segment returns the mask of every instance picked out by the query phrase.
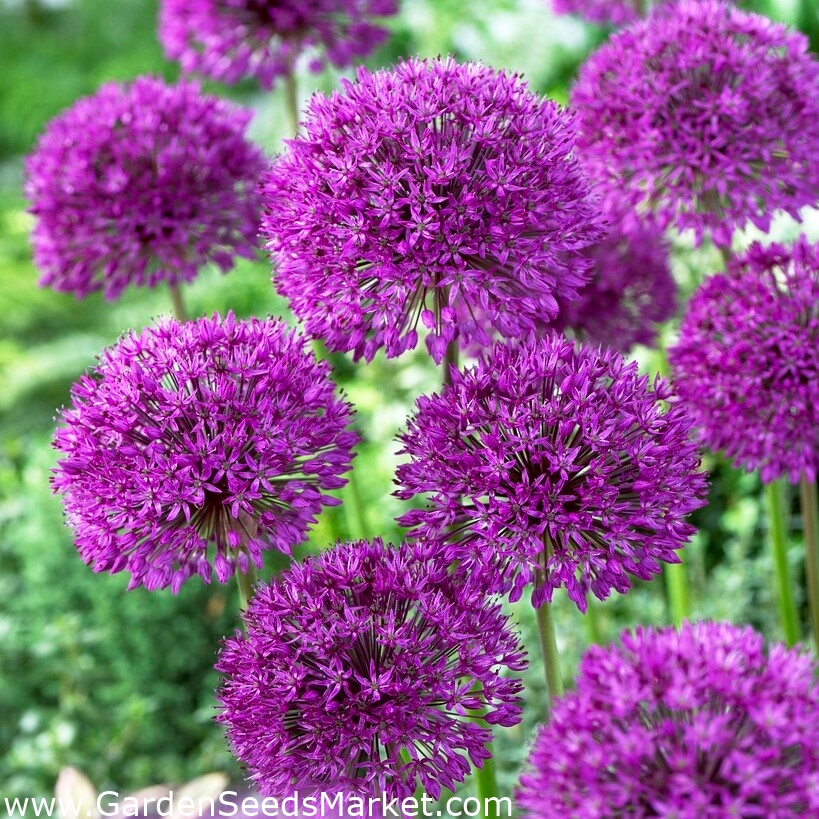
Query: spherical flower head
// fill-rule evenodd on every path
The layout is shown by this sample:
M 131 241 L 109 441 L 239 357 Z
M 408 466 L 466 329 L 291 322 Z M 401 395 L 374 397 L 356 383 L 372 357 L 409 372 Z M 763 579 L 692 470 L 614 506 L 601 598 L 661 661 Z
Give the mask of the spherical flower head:
M 683 625 L 680 630 L 642 628 L 622 634 L 620 645 L 590 648 L 581 662 L 575 690 L 556 701 L 550 723 L 537 736 L 518 799 L 524 817 L 535 819 L 602 819 L 672 817 L 679 819 L 728 819 L 733 816 L 781 819 L 819 815 L 819 735 L 815 729 L 819 715 L 819 691 L 815 682 L 816 666 L 808 654 L 776 644 L 765 650 L 762 637 L 749 627 L 707 622 Z
M 163 0 L 160 9 L 159 37 L 170 60 L 178 60 L 185 72 L 199 72 L 215 80 L 231 83 L 247 78 L 255 79 L 264 89 L 271 89 L 279 79 L 292 74 L 300 57 L 309 54 L 311 70 L 320 71 L 327 62 L 339 67 L 350 65 L 365 57 L 387 38 L 388 31 L 377 23 L 377 18 L 395 15 L 398 7 L 397 0 Z
M 586 280 L 589 263 L 577 251 L 600 236 L 600 218 L 588 184 L 573 155 L 574 130 L 572 117 L 553 102 L 536 97 L 520 79 L 475 63 L 460 64 L 450 60 L 411 60 L 374 74 L 360 68 L 357 83 L 347 82 L 329 98 L 315 94 L 307 110 L 304 136 L 289 143 L 287 151 L 273 164 L 262 184 L 266 212 L 262 229 L 275 256 L 277 285 L 311 334 L 324 340 L 332 350 L 349 351 L 369 361 L 382 346 L 393 357 L 417 345 L 419 325 L 428 331 L 427 348 L 438 363 L 450 342 L 487 344 L 492 330 L 511 337 L 534 327 L 536 320 L 556 314 L 558 295 L 570 299 Z
M 251 112 L 202 93 L 194 83 L 167 85 L 160 80 L 142 76 L 129 85 L 106 84 L 93 96 L 83 99 L 52 121 L 27 160 L 25 189 L 35 221 L 32 239 L 35 260 L 42 273 L 40 284 L 81 297 L 101 289 L 109 300 L 118 297 L 129 284 L 153 286 L 163 281 L 175 284 L 193 279 L 204 264 L 215 263 L 225 272 L 234 266 L 236 256 L 255 257 L 260 206 L 256 185 L 264 163 L 261 152 L 244 138 Z
M 520 721 L 520 681 L 500 675 L 503 668 L 523 670 L 525 657 L 499 606 L 487 598 L 481 585 L 454 577 L 439 557 L 437 544 L 405 543 L 393 548 L 379 540 L 343 544 L 291 567 L 269 586 L 260 586 L 246 614 L 247 632 L 225 640 L 216 668 L 226 676 L 217 694 L 231 744 L 262 794 L 279 795 L 311 790 L 408 797 L 418 784 L 437 799 L 443 787 L 451 789 L 470 772 L 469 762 L 479 766 L 490 756 L 485 747 L 492 733 L 475 719 L 508 726 Z
M 426 496 L 427 506 L 405 513 L 398 522 L 413 527 L 412 533 L 448 541 L 446 553 L 464 569 L 496 579 L 501 589 L 511 588 L 513 601 L 534 580 L 533 605 L 552 599 L 553 590 L 563 586 L 580 609 L 586 611 L 588 591 L 604 600 L 613 589 L 625 593 L 630 587 L 629 575 L 648 580 L 660 571 L 660 562 L 680 562 L 676 554 L 694 530 L 683 518 L 704 503 L 705 477 L 698 471 L 699 457 L 690 437 L 691 421 L 659 377 L 651 390 L 647 379 L 617 353 L 551 336 L 512 344 L 495 344 L 475 368 L 456 374 L 442 394 L 418 398 L 416 410 L 400 440 L 410 460 L 397 468 L 398 497 Z
M 819 62 L 808 51 L 807 37 L 721 0 L 686 0 L 658 8 L 651 16 L 617 33 L 583 64 L 571 100 L 578 113 L 578 150 L 590 174 L 601 181 L 610 198 L 625 201 L 637 209 L 655 213 L 662 225 L 694 230 L 698 242 L 707 231 L 717 244 L 729 245 L 733 230 L 750 222 L 766 231 L 773 211 L 783 210 L 798 218 L 798 209 L 819 201 L 819 179 L 815 159 L 819 144 Z
M 210 583 L 213 567 L 220 582 L 226 582 L 236 569 L 247 571 L 251 563 L 261 568 L 262 550 L 273 548 L 285 553 L 304 539 L 322 506 L 338 503 L 322 491 L 343 486 L 357 436 L 347 429 L 352 417 L 352 406 L 335 397 L 327 363 L 317 362 L 301 338 L 278 320 L 237 320 L 230 314 L 181 324 L 170 320 L 126 336 L 103 353 L 97 366 L 73 385 L 71 408 L 63 410 L 53 445 L 62 454 L 53 476 L 53 489 L 62 496 L 80 555 L 96 571 L 131 572 L 130 588 L 142 585 L 150 589 L 171 586 L 174 592 L 194 573 Z
M 591 280 L 579 291 L 579 298 L 571 301 L 559 300 L 559 313 L 548 326 L 557 331 L 570 330 L 579 338 L 626 353 L 637 344 L 654 345 L 658 325 L 672 317 L 677 307 L 677 286 L 670 269 L 670 249 L 662 231 L 650 220 L 630 221 L 612 213 L 612 226 L 605 238 L 583 252 L 593 261 Z
M 819 470 L 819 246 L 801 236 L 793 247 L 752 245 L 744 254 L 729 261 L 725 273 L 708 278 L 691 299 L 681 325 L 679 342 L 668 351 L 676 386 L 697 423 L 703 443 L 716 450 L 721 450 L 741 468 L 760 471 L 763 482 L 770 482 L 786 474 L 795 483 L 804 475 L 813 482 Z

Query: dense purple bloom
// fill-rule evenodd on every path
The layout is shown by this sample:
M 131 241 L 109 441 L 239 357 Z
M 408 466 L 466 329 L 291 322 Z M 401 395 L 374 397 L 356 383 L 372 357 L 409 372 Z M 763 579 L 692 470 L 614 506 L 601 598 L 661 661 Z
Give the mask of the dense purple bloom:
M 659 377 L 653 386 L 616 352 L 582 345 L 554 335 L 516 344 L 495 344 L 475 368 L 453 375 L 453 383 L 439 395 L 421 397 L 401 441 L 411 461 L 398 467 L 399 498 L 427 495 L 428 505 L 405 514 L 399 521 L 425 537 L 449 539 L 448 556 L 477 572 L 497 573 L 511 583 L 514 600 L 528 582 L 535 581 L 534 606 L 551 599 L 554 589 L 565 586 L 571 599 L 585 612 L 589 590 L 603 600 L 614 589 L 623 593 L 630 588 L 629 574 L 647 580 L 660 571 L 660 561 L 679 562 L 676 552 L 693 532 L 684 515 L 704 504 L 705 478 L 698 470 L 699 458 L 690 437 L 691 421 L 672 396 L 667 383 Z
M 332 350 L 349 351 L 370 360 L 381 346 L 392 357 L 416 346 L 418 322 L 429 330 L 426 346 L 439 363 L 450 340 L 460 337 L 463 343 L 487 344 L 492 329 L 506 336 L 518 335 L 557 311 L 556 297 L 571 298 L 586 279 L 587 261 L 576 252 L 599 237 L 599 215 L 587 182 L 573 156 L 574 130 L 572 117 L 553 102 L 536 97 L 520 79 L 478 64 L 461 64 L 448 60 L 411 60 L 372 74 L 360 68 L 357 79 L 329 98 L 316 94 L 308 107 L 304 136 L 289 143 L 287 152 L 275 162 L 263 183 L 266 212 L 262 228 L 276 257 L 278 286 L 310 333 L 325 340 Z
M 246 614 L 247 632 L 226 640 L 216 668 L 226 675 L 217 694 L 224 709 L 220 718 L 228 727 L 228 738 L 262 794 L 279 795 L 312 790 L 411 796 L 418 783 L 433 796 L 465 779 L 471 762 L 479 766 L 490 756 L 485 746 L 492 732 L 475 720 L 486 711 L 485 722 L 509 726 L 519 722 L 521 681 L 500 676 L 501 668 L 524 669 L 524 655 L 499 605 L 487 599 L 481 584 L 454 578 L 439 558 L 436 544 L 404 544 L 393 548 L 378 540 L 340 545 L 291 568 L 271 585 L 260 587 Z
M 750 222 L 767 231 L 772 212 L 782 210 L 796 216 L 800 207 L 819 201 L 819 174 L 815 160 L 819 147 L 819 62 L 810 54 L 806 37 L 782 25 L 717 0 L 693 0 L 659 8 L 648 18 L 617 33 L 583 64 L 571 100 L 578 112 L 578 151 L 592 176 L 600 180 L 614 199 L 628 201 L 634 208 L 655 212 L 662 224 L 694 229 L 699 240 L 707 230 L 719 244 L 728 244 L 733 230 Z
M 157 79 L 142 76 L 129 85 L 106 84 L 93 96 L 83 99 L 52 121 L 27 163 L 26 193 L 35 219 L 33 238 L 35 260 L 42 273 L 40 284 L 81 297 L 101 289 L 107 298 L 115 298 L 130 284 L 153 286 L 162 281 L 173 283 L 192 280 L 203 265 L 215 262 L 224 272 L 232 268 L 236 256 L 255 256 L 260 206 L 256 185 L 264 163 L 260 150 L 247 141 L 244 134 L 252 113 L 200 92 L 198 85 L 185 83 L 170 86 Z
M 621 216 L 613 214 L 612 228 L 603 240 L 583 252 L 593 261 L 591 280 L 580 290 L 579 298 L 571 301 L 559 299 L 559 313 L 549 326 L 558 331 L 572 330 L 579 338 L 627 352 L 636 344 L 650 345 L 654 343 L 658 324 L 668 320 L 675 312 L 677 301 L 677 286 L 670 270 L 669 247 L 662 231 L 650 221 L 627 223 Z
M 708 278 L 691 299 L 680 329 L 680 340 L 669 352 L 676 386 L 700 429 L 703 441 L 711 448 L 724 450 L 728 457 L 747 470 L 760 470 L 763 481 L 770 482 L 785 474 L 795 483 L 803 473 L 812 482 L 819 472 L 819 244 L 812 244 L 802 235 L 793 247 L 752 245 L 742 256 L 730 259 L 725 273 Z
M 347 66 L 366 56 L 386 39 L 388 32 L 374 22 L 376 17 L 394 15 L 397 10 L 397 0 L 162 0 L 159 35 L 168 57 L 179 61 L 185 71 L 202 73 L 216 80 L 233 83 L 247 77 L 255 78 L 263 88 L 271 89 L 278 79 L 292 73 L 299 58 L 304 54 L 312 56 L 310 67 L 317 72 L 327 61 L 339 67 Z
M 807 653 L 776 644 L 765 650 L 762 637 L 749 627 L 704 622 L 683 625 L 681 630 L 641 628 L 621 636 L 621 645 L 590 648 L 581 662 L 575 689 L 556 702 L 550 723 L 537 736 L 530 760 L 530 771 L 522 777 L 519 804 L 529 819 L 602 819 L 672 817 L 679 819 L 727 819 L 731 817 L 786 819 L 819 815 L 819 690 L 815 682 L 816 664 Z
M 52 486 L 62 496 L 81 557 L 97 571 L 130 571 L 132 587 L 178 587 L 195 572 L 210 582 L 213 567 L 220 583 L 252 563 L 260 568 L 263 549 L 274 548 L 286 553 L 302 540 L 323 505 L 338 503 L 322 491 L 342 486 L 357 436 L 347 428 L 353 414 L 349 404 L 336 398 L 326 362 L 317 362 L 300 337 L 278 320 L 237 320 L 231 315 L 181 324 L 171 320 L 126 336 L 102 354 L 99 364 L 72 388 L 73 407 L 63 411 L 54 446 L 65 456 L 58 462 Z

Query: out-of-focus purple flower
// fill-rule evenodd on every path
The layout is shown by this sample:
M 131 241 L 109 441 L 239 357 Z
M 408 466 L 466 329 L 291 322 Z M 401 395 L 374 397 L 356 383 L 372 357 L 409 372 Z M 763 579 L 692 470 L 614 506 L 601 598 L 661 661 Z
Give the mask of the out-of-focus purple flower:
M 604 600 L 613 589 L 623 593 L 631 587 L 629 575 L 648 580 L 660 571 L 660 562 L 679 562 L 676 552 L 694 531 L 684 516 L 704 503 L 705 487 L 687 413 L 675 401 L 666 382 L 658 378 L 653 386 L 616 352 L 585 346 L 554 335 L 516 344 L 495 344 L 475 368 L 454 375 L 452 384 L 439 395 L 418 398 L 417 409 L 400 438 L 411 460 L 397 468 L 398 497 L 427 496 L 427 506 L 405 513 L 398 522 L 413 527 L 412 534 L 449 541 L 445 552 L 467 570 L 499 577 L 517 600 L 526 584 L 534 581 L 533 604 L 538 607 L 562 585 L 581 610 L 586 610 L 588 591 Z
M 767 231 L 772 213 L 781 209 L 797 217 L 799 208 L 819 201 L 819 173 L 815 159 L 819 146 L 819 62 L 809 53 L 807 38 L 785 26 L 718 0 L 692 0 L 658 8 L 650 17 L 617 33 L 583 65 L 571 97 L 578 114 L 578 152 L 591 175 L 601 181 L 609 197 L 656 215 L 662 225 L 694 230 L 699 241 L 707 231 L 717 244 L 729 244 L 733 230 L 751 223 Z
M 153 286 L 162 281 L 173 283 L 192 280 L 204 264 L 214 263 L 227 272 L 238 256 L 255 257 L 260 206 L 256 185 L 264 164 L 261 152 L 244 138 L 251 112 L 202 93 L 197 85 L 186 82 L 170 86 L 156 78 L 140 77 L 129 85 L 106 84 L 94 95 L 81 100 L 51 122 L 27 161 L 25 190 L 36 222 L 32 236 L 35 260 L 42 273 L 40 284 L 81 297 L 101 289 L 109 300 L 118 297 L 128 284 Z
M 785 819 L 819 815 L 819 691 L 815 682 L 816 664 L 807 653 L 776 644 L 765 651 L 762 637 L 749 627 L 707 622 L 683 625 L 681 630 L 641 628 L 621 636 L 621 645 L 590 648 L 581 662 L 575 689 L 556 702 L 550 722 L 537 736 L 518 799 L 526 819 L 596 819 L 674 817 L 681 819 L 727 819 L 734 816 Z
M 653 345 L 658 325 L 674 315 L 677 302 L 677 286 L 670 269 L 669 258 L 670 249 L 662 231 L 651 221 L 643 220 L 630 222 L 612 213 L 612 228 L 605 238 L 584 252 L 593 262 L 591 280 L 580 290 L 579 298 L 571 301 L 559 299 L 559 313 L 548 326 L 558 331 L 572 330 L 578 337 L 626 353 L 636 344 Z
M 161 5 L 159 35 L 168 58 L 179 61 L 184 71 L 201 73 L 216 80 L 233 83 L 245 78 L 255 78 L 263 88 L 271 89 L 279 79 L 292 73 L 299 58 L 305 54 L 311 57 L 310 68 L 317 72 L 328 62 L 340 67 L 352 64 L 366 56 L 386 39 L 388 31 L 375 23 L 377 18 L 397 13 L 397 0 L 163 0 Z
M 556 14 L 564 14 L 575 15 L 590 22 L 620 26 L 637 21 L 641 16 L 641 0 L 551 0 L 551 5 Z
M 679 342 L 668 352 L 677 387 L 699 428 L 703 442 L 711 448 L 724 450 L 728 457 L 747 470 L 760 470 L 763 481 L 770 482 L 785 474 L 795 483 L 803 473 L 812 482 L 819 472 L 819 246 L 801 236 L 793 247 L 752 245 L 743 255 L 730 259 L 725 273 L 708 278 L 691 299 L 681 325 Z
M 274 548 L 286 553 L 303 538 L 323 505 L 338 503 L 322 491 L 343 486 L 357 436 L 347 429 L 352 417 L 352 406 L 336 398 L 326 363 L 316 361 L 300 337 L 278 320 L 237 320 L 231 315 L 181 324 L 170 320 L 125 337 L 103 353 L 96 368 L 81 378 L 72 389 L 73 408 L 64 410 L 53 444 L 63 454 L 53 477 L 54 491 L 63 495 L 66 513 L 82 558 L 97 571 L 130 571 L 132 588 L 142 584 L 150 589 L 171 586 L 175 592 L 195 572 L 210 582 L 213 567 L 220 582 L 226 582 L 237 567 L 244 572 L 251 562 L 260 568 L 263 549 Z
M 520 79 L 478 64 L 460 64 L 450 60 L 411 60 L 372 74 L 360 68 L 357 79 L 329 98 L 316 94 L 308 107 L 304 136 L 289 143 L 287 152 L 275 162 L 262 183 L 265 208 L 263 231 L 275 256 L 278 286 L 311 334 L 326 341 L 329 347 L 370 360 L 381 346 L 392 357 L 416 346 L 419 324 L 428 329 L 427 346 L 438 363 L 452 339 L 487 345 L 492 329 L 507 337 L 521 334 L 557 312 L 556 297 L 571 298 L 587 278 L 588 261 L 577 252 L 600 236 L 599 210 L 573 154 L 575 136 L 572 117 L 553 102 L 536 97 Z
M 391 547 L 378 540 L 345 544 L 290 568 L 273 585 L 260 587 L 246 614 L 247 632 L 225 640 L 216 669 L 225 675 L 218 693 L 230 742 L 261 793 L 281 795 L 310 789 L 395 797 L 412 795 L 417 783 L 435 797 L 465 778 L 470 766 L 487 760 L 491 732 L 477 720 L 485 712 L 485 722 L 509 726 L 519 722 L 521 682 L 500 675 L 501 668 L 524 669 L 524 655 L 500 607 L 486 598 L 482 584 L 453 577 L 438 556 L 438 545 L 421 543 Z

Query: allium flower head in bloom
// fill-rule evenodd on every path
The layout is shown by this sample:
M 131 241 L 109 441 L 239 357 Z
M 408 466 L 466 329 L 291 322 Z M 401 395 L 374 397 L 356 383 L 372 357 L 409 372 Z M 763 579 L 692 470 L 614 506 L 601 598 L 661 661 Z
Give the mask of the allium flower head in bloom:
M 398 0 L 162 0 L 159 35 L 168 57 L 179 61 L 185 71 L 202 73 L 216 80 L 233 83 L 245 78 L 255 78 L 263 88 L 271 89 L 278 79 L 292 73 L 301 54 L 311 55 L 311 68 L 318 72 L 327 61 L 339 67 L 347 66 L 366 56 L 386 39 L 388 31 L 377 24 L 377 18 L 396 14 Z
M 336 398 L 327 367 L 305 350 L 303 340 L 278 320 L 237 320 L 231 315 L 181 324 L 170 320 L 128 335 L 102 354 L 99 364 L 72 387 L 73 407 L 63 411 L 54 446 L 62 453 L 52 485 L 62 496 L 81 557 L 97 571 L 130 571 L 132 588 L 141 584 L 151 589 L 171 585 L 176 592 L 187 577 L 197 573 L 210 583 L 213 567 L 220 582 L 226 582 L 235 570 L 261 565 L 263 549 L 274 548 L 286 553 L 303 538 L 323 505 L 337 503 L 322 491 L 343 485 L 357 436 L 347 429 L 353 412 L 349 404 Z
M 718 0 L 686 0 L 659 8 L 648 18 L 617 33 L 583 64 L 571 100 L 578 113 L 578 151 L 591 175 L 600 180 L 615 199 L 628 201 L 636 208 L 656 213 L 663 225 L 694 229 L 699 240 L 706 231 L 720 244 L 728 244 L 733 230 L 751 222 L 766 231 L 773 211 L 782 210 L 796 216 L 799 208 L 819 201 L 819 175 L 815 159 L 819 146 L 819 62 L 808 51 L 807 38 L 787 27 Z
M 736 464 L 749 470 L 759 469 L 765 483 L 786 474 L 795 483 L 803 473 L 813 482 L 819 470 L 819 247 L 802 236 L 791 249 L 777 244 L 765 247 L 755 243 L 741 256 L 730 259 L 725 273 L 708 278 L 690 301 L 680 329 L 680 340 L 669 352 L 676 386 L 700 429 L 702 439 L 710 448 L 723 450 Z
M 765 650 L 762 637 L 749 627 L 707 622 L 683 625 L 681 630 L 643 628 L 621 635 L 621 645 L 590 648 L 581 662 L 575 689 L 556 702 L 551 719 L 536 739 L 518 800 L 526 819 L 603 819 L 671 817 L 678 819 L 728 819 L 732 817 L 787 819 L 819 815 L 819 691 L 815 682 L 816 665 L 808 654 L 777 644 Z
M 450 60 L 411 60 L 372 74 L 360 68 L 357 79 L 329 98 L 316 94 L 308 107 L 304 137 L 290 142 L 286 153 L 275 162 L 262 184 L 266 212 L 262 229 L 276 258 L 278 286 L 310 333 L 325 340 L 330 347 L 370 359 L 381 346 L 392 357 L 416 346 L 419 325 L 428 329 L 427 346 L 438 363 L 452 339 L 486 345 L 491 329 L 511 337 L 535 326 L 535 319 L 555 315 L 558 295 L 570 299 L 585 281 L 589 263 L 575 252 L 599 237 L 598 211 L 587 182 L 573 156 L 574 132 L 572 117 L 553 102 L 537 98 L 520 79 L 478 64 L 460 64 Z
M 469 774 L 469 762 L 480 765 L 489 755 L 485 747 L 492 733 L 473 719 L 486 711 L 486 722 L 509 726 L 519 722 L 521 681 L 501 676 L 501 669 L 523 670 L 525 657 L 500 607 L 487 598 L 481 584 L 453 578 L 434 544 L 402 544 L 393 548 L 378 540 L 344 544 L 289 568 L 273 585 L 260 587 L 246 614 L 247 632 L 226 640 L 216 668 L 226 676 L 217 694 L 223 708 L 222 719 L 237 757 L 247 766 L 260 793 L 274 796 L 313 789 L 395 797 L 412 795 L 417 784 L 436 797 Z
M 442 394 L 418 398 L 416 411 L 401 438 L 410 461 L 398 467 L 399 497 L 427 496 L 427 506 L 407 512 L 398 522 L 414 527 L 413 533 L 448 541 L 448 555 L 470 571 L 496 573 L 512 584 L 512 599 L 519 598 L 525 585 L 534 580 L 533 604 L 539 607 L 561 585 L 584 612 L 589 591 L 604 600 L 612 589 L 625 593 L 630 587 L 629 574 L 647 580 L 660 571 L 660 561 L 679 562 L 676 552 L 694 531 L 684 516 L 704 503 L 705 485 L 686 412 L 674 401 L 667 383 L 658 377 L 654 387 L 615 351 L 580 345 L 552 334 L 544 339 L 494 345 L 476 367 L 456 376 Z
M 560 331 L 570 329 L 580 338 L 627 353 L 636 344 L 652 345 L 656 339 L 657 325 L 671 318 L 676 308 L 677 287 L 670 269 L 668 244 L 661 230 L 652 222 L 643 220 L 631 224 L 613 216 L 612 228 L 605 238 L 584 252 L 593 262 L 591 280 L 580 290 L 579 298 L 572 300 L 559 300 L 560 311 L 549 327 Z
M 42 273 L 40 284 L 81 297 L 101 289 L 107 298 L 115 298 L 130 284 L 153 286 L 162 281 L 173 283 L 192 280 L 203 265 L 215 262 L 224 272 L 232 268 L 236 256 L 254 257 L 260 207 L 256 185 L 263 166 L 262 153 L 244 138 L 251 112 L 202 93 L 196 84 L 167 85 L 160 80 L 142 76 L 129 85 L 107 84 L 92 96 L 83 99 L 52 121 L 27 163 L 26 192 L 35 221 L 33 240 L 35 260 Z

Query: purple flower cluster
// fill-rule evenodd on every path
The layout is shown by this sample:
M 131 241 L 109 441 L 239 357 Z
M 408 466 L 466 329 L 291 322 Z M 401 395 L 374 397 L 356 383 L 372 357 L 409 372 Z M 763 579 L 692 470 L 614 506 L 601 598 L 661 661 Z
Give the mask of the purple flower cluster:
M 708 278 L 692 298 L 681 326 L 679 343 L 669 351 L 676 386 L 700 429 L 703 441 L 711 448 L 724 450 L 728 457 L 747 470 L 760 469 L 763 482 L 770 482 L 785 474 L 795 483 L 803 473 L 812 482 L 819 471 L 819 244 L 812 244 L 802 235 L 793 247 L 752 245 L 742 256 L 730 259 L 725 273 Z
M 159 35 L 168 58 L 180 61 L 184 71 L 202 73 L 216 80 L 233 83 L 247 77 L 254 78 L 266 89 L 271 89 L 279 78 L 292 74 L 297 60 L 304 54 L 312 55 L 311 68 L 318 72 L 327 61 L 339 67 L 347 66 L 364 57 L 385 40 L 388 32 L 374 22 L 374 18 L 396 14 L 397 0 L 162 0 Z
M 72 391 L 73 408 L 64 410 L 53 444 L 63 455 L 55 470 L 53 489 L 62 495 L 81 557 L 97 571 L 130 571 L 132 587 L 172 587 L 175 593 L 189 576 L 197 573 L 210 583 L 213 568 L 220 582 L 226 582 L 238 567 L 261 566 L 263 549 L 274 548 L 286 553 L 302 540 L 323 505 L 338 503 L 321 491 L 342 486 L 357 436 L 347 429 L 353 415 L 350 405 L 336 398 L 328 367 L 304 350 L 304 341 L 278 320 L 237 320 L 231 315 L 181 324 L 170 320 L 125 337 L 103 354 L 96 368 L 77 382 Z
M 677 303 L 677 286 L 670 269 L 670 249 L 662 231 L 651 221 L 629 222 L 614 214 L 612 228 L 605 238 L 584 252 L 593 262 L 591 279 L 580 291 L 577 300 L 559 300 L 560 312 L 548 326 L 559 331 L 572 330 L 577 337 L 626 353 L 637 344 L 651 345 L 655 341 L 658 325 L 673 316 Z
M 428 505 L 405 514 L 398 522 L 414 527 L 412 533 L 448 541 L 447 555 L 477 573 L 497 573 L 511 584 L 513 600 L 534 580 L 533 604 L 538 607 L 562 585 L 581 610 L 586 610 L 588 591 L 604 600 L 613 589 L 623 593 L 630 588 L 629 574 L 647 580 L 660 571 L 660 561 L 680 562 L 676 554 L 694 530 L 683 518 L 704 503 L 705 487 L 687 413 L 674 401 L 667 383 L 659 378 L 653 386 L 616 352 L 585 346 L 555 336 L 509 345 L 495 344 L 476 368 L 457 374 L 442 394 L 418 398 L 417 409 L 401 439 L 410 460 L 398 467 L 399 498 L 427 495 Z
M 554 11 L 558 14 L 576 15 L 590 22 L 620 26 L 634 22 L 641 17 L 642 0 L 551 0 L 551 5 Z
M 450 60 L 411 60 L 372 74 L 360 68 L 357 80 L 328 98 L 316 94 L 308 107 L 304 136 L 289 143 L 287 152 L 276 161 L 262 183 L 266 211 L 262 229 L 276 258 L 278 286 L 311 334 L 324 340 L 332 350 L 349 351 L 369 361 L 382 346 L 390 357 L 417 345 L 419 324 L 428 330 L 427 346 L 438 363 L 452 339 L 487 345 L 492 329 L 504 336 L 518 336 L 557 312 L 557 297 L 571 299 L 587 277 L 589 262 L 577 252 L 600 236 L 598 209 L 573 154 L 575 135 L 571 116 L 554 103 L 534 96 L 520 79 L 478 64 L 460 64 Z
M 81 297 L 101 289 L 107 298 L 115 298 L 130 284 L 154 286 L 161 281 L 175 283 L 192 280 L 203 265 L 215 262 L 224 272 L 232 268 L 236 256 L 255 256 L 260 206 L 256 185 L 264 164 L 261 152 L 244 138 L 251 112 L 202 93 L 196 84 L 165 85 L 161 80 L 142 76 L 129 85 L 107 84 L 92 96 L 83 99 L 52 121 L 27 161 L 25 189 L 35 221 L 33 240 L 35 260 L 42 273 L 40 284 Z
M 608 195 L 639 210 L 654 212 L 662 225 L 694 230 L 698 239 L 707 231 L 718 244 L 730 244 L 732 231 L 750 222 L 767 231 L 772 213 L 780 209 L 796 216 L 799 208 L 819 201 L 819 173 L 815 159 L 819 146 L 819 62 L 809 52 L 806 37 L 788 28 L 719 0 L 686 0 L 656 10 L 651 16 L 614 35 L 582 66 L 571 100 L 578 113 L 578 151 L 591 175 L 601 181 Z
M 521 681 L 501 676 L 500 669 L 523 670 L 525 657 L 499 606 L 488 600 L 480 584 L 453 578 L 434 544 L 407 544 L 392 548 L 378 540 L 345 544 L 293 566 L 271 585 L 260 587 L 246 614 L 247 633 L 226 640 L 216 668 L 225 675 L 218 693 L 229 738 L 238 758 L 246 764 L 260 793 L 279 796 L 312 789 L 398 797 L 412 795 L 417 784 L 437 798 L 442 788 L 452 788 L 469 773 L 469 762 L 479 766 L 490 756 L 485 747 L 492 734 L 477 718 L 492 724 L 513 725 L 519 721 Z
M 819 815 L 819 689 L 815 683 L 816 666 L 808 654 L 773 644 L 766 654 L 761 636 L 748 627 L 711 623 L 685 624 L 678 633 L 671 629 L 641 629 L 621 637 L 622 646 L 592 647 L 582 660 L 575 690 L 556 702 L 551 721 L 537 737 L 519 797 L 524 816 L 533 819 L 596 819 L 674 817 L 681 819 L 726 819 L 730 817 L 759 817 L 785 819 Z

